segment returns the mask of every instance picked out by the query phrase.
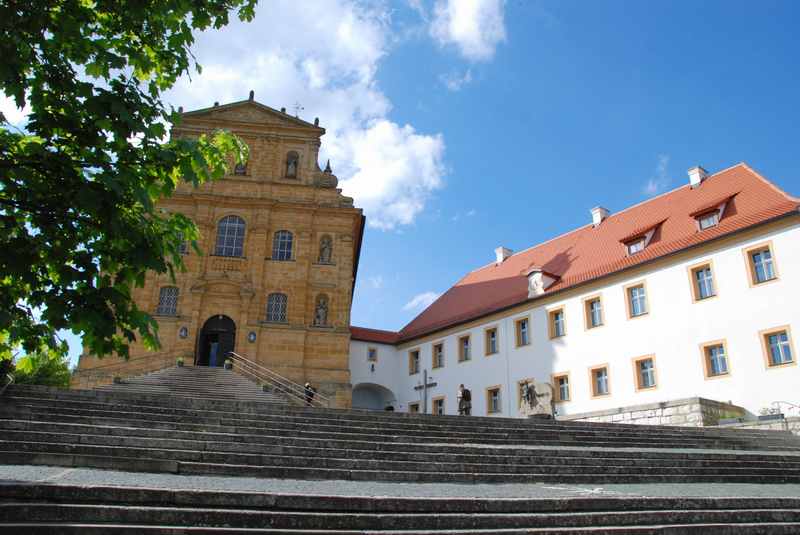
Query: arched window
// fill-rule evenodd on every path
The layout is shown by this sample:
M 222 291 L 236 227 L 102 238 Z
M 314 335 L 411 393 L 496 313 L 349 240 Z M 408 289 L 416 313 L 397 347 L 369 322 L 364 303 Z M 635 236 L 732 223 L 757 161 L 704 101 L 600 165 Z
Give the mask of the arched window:
M 325 294 L 320 294 L 317 296 L 313 320 L 313 325 L 318 326 L 328 326 L 328 313 L 329 309 L 328 298 Z
M 297 178 L 298 174 L 299 164 L 299 154 L 294 151 L 289 151 L 286 158 L 285 178 Z
M 328 235 L 324 235 L 320 240 L 318 262 L 322 264 L 330 264 L 332 261 L 332 253 L 333 243 L 332 238 Z
M 293 236 L 290 231 L 282 230 L 275 233 L 273 239 L 272 260 L 287 261 L 292 259 Z
M 157 315 L 172 316 L 177 315 L 177 304 L 179 292 L 178 287 L 169 286 L 160 288 L 159 301 L 156 312 Z
M 269 294 L 267 302 L 266 319 L 269 322 L 274 322 L 283 323 L 287 322 L 287 305 L 288 299 L 286 294 L 278 293 Z
M 245 223 L 243 219 L 234 215 L 229 215 L 220 220 L 218 227 L 215 255 L 219 256 L 236 257 L 243 257 L 243 246 L 245 230 Z

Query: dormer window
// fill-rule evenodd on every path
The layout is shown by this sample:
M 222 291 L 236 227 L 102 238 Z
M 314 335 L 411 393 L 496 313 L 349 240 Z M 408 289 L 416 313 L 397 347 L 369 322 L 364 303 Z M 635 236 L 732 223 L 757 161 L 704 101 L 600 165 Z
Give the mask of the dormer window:
M 698 217 L 697 219 L 700 230 L 704 230 L 718 225 L 719 221 L 719 211 L 714 211 Z
M 631 256 L 640 252 L 644 250 L 646 241 L 644 237 L 643 237 L 627 244 L 627 250 L 629 255 Z

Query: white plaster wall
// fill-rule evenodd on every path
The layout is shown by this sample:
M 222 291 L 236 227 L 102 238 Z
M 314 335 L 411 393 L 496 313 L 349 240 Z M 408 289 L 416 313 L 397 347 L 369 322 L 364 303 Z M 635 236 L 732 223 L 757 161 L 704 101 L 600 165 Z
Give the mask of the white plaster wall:
M 429 391 L 427 413 L 432 397 L 446 395 L 445 408 L 448 414 L 457 413 L 456 391 L 461 382 L 473 391 L 473 415 L 486 415 L 485 387 L 502 384 L 502 416 L 518 416 L 516 382 L 527 377 L 548 382 L 553 372 L 569 372 L 572 400 L 558 405 L 559 414 L 570 414 L 696 396 L 731 402 L 756 414 L 777 399 L 800 404 L 800 365 L 767 369 L 758 331 L 790 324 L 795 362 L 800 358 L 796 337 L 800 336 L 800 223 L 789 228 L 768 233 L 679 261 L 609 284 L 587 286 L 582 294 L 513 315 L 422 344 L 396 349 L 391 346 L 352 342 L 351 347 L 351 371 L 353 385 L 361 381 L 377 383 L 389 388 L 398 396 L 398 410 L 406 410 L 408 403 L 422 399 L 422 393 L 412 388 L 422 382 L 422 374 L 408 375 L 408 349 L 420 348 L 421 368 L 426 368 L 437 385 Z M 743 249 L 771 239 L 780 280 L 751 288 Z M 700 343 L 726 339 L 730 375 L 714 379 L 705 379 Z M 711 258 L 717 297 L 693 304 L 688 267 Z M 645 317 L 627 319 L 624 286 L 642 280 L 646 282 L 649 312 Z M 632 358 L 651 354 L 655 356 L 658 388 L 637 393 Z M 602 297 L 605 325 L 597 329 L 585 330 L 582 298 L 599 293 Z M 609 363 L 610 396 L 591 399 L 589 367 Z M 566 312 L 566 336 L 552 341 L 548 337 L 547 310 L 564 305 Z M 531 316 L 531 345 L 516 349 L 514 320 L 524 316 Z M 500 353 L 484 357 L 484 329 L 494 326 L 498 327 Z M 468 333 L 472 336 L 472 360 L 458 363 L 458 337 Z M 445 346 L 445 368 L 431 370 L 432 344 L 442 342 Z M 379 347 L 379 360 L 374 373 L 366 371 L 366 346 Z

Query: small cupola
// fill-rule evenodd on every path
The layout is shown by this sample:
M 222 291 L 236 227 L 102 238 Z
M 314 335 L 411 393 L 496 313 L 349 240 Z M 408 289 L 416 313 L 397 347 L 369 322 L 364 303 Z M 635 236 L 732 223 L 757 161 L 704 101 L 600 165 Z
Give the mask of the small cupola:
M 601 206 L 597 206 L 591 209 L 592 223 L 594 227 L 599 226 L 609 215 L 609 210 Z
M 708 177 L 708 173 L 702 166 L 696 166 L 689 169 L 688 172 L 690 186 L 693 188 L 700 186 L 703 181 Z
M 496 264 L 499 265 L 503 263 L 506 259 L 513 255 L 513 250 L 503 246 L 495 248 L 496 260 Z

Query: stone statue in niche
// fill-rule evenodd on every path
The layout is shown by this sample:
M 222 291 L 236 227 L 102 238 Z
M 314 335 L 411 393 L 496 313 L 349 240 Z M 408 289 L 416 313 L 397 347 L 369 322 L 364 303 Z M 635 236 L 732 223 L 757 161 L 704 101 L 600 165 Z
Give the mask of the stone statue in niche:
M 330 264 L 332 261 L 332 249 L 333 245 L 332 240 L 330 236 L 325 235 L 321 238 L 320 242 L 320 246 L 318 262 L 322 264 Z
M 292 151 L 287 154 L 286 168 L 286 172 L 285 176 L 288 178 L 297 178 L 298 164 L 299 160 L 299 156 L 296 152 Z
M 317 304 L 315 309 L 314 322 L 315 326 L 328 326 L 328 306 L 327 299 L 324 295 L 320 295 L 317 300 Z
M 553 390 L 551 385 L 547 383 L 526 382 L 521 387 L 521 392 L 520 411 L 523 416 L 534 418 L 542 418 L 549 419 L 554 417 Z

